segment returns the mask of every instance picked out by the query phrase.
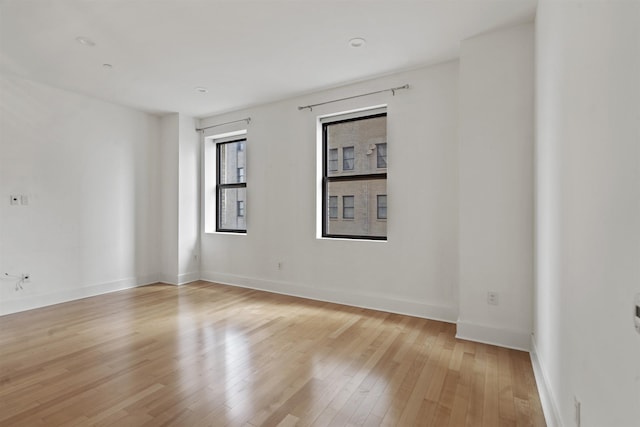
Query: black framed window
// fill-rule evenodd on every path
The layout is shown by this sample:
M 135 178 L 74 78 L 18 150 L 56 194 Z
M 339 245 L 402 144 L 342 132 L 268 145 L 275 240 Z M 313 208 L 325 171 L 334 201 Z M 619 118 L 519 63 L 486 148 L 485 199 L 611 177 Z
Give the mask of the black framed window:
M 377 195 L 377 219 L 387 219 L 387 196 L 385 195 Z
M 353 146 L 349 146 L 351 147 L 343 147 L 343 170 L 354 170 L 355 162 L 355 151 Z
M 244 151 L 246 139 L 235 140 L 216 143 L 216 163 L 217 167 L 216 180 L 216 231 L 223 232 L 235 232 L 242 233 L 246 232 L 246 166 L 245 161 L 246 155 L 241 156 L 237 154 Z
M 386 152 L 387 137 L 386 133 L 387 117 L 385 110 L 377 110 L 374 112 L 364 113 L 358 116 L 333 116 L 325 121 L 321 119 L 322 127 L 322 149 L 323 157 L 322 198 L 323 204 L 322 237 L 386 240 L 386 221 L 377 221 L 386 218 L 386 201 L 387 185 Z M 380 146 L 384 146 L 384 166 L 379 167 L 378 154 L 374 154 L 374 147 L 377 151 Z M 337 171 L 338 155 L 342 151 L 342 169 Z M 377 197 L 385 194 L 384 202 Z M 342 217 L 337 216 L 341 210 Z
M 329 199 L 329 218 L 333 219 L 337 219 L 338 217 L 338 197 L 336 196 L 330 196 Z
M 329 171 L 337 171 L 338 169 L 338 148 L 334 148 L 329 150 L 329 160 L 328 158 L 329 166 Z

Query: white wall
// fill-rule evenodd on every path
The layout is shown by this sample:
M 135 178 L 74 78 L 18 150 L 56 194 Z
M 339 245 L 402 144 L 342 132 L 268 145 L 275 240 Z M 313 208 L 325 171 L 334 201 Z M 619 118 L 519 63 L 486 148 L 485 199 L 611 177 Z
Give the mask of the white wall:
M 439 65 L 245 110 L 204 120 L 202 126 L 250 117 L 252 121 L 247 127 L 247 235 L 203 234 L 201 238 L 202 274 L 205 279 L 233 284 L 452 321 L 457 317 L 457 137 L 458 62 L 450 62 Z M 316 239 L 316 116 L 388 103 L 388 201 L 388 242 Z M 298 106 L 406 84 L 412 87 L 393 96 L 387 93 L 299 111 Z M 236 128 L 215 128 L 219 134 Z M 282 270 L 277 269 L 278 262 L 283 262 Z
M 199 184 L 200 138 L 195 130 L 196 124 L 195 119 L 178 113 L 171 113 L 163 116 L 160 121 L 161 143 L 162 187 L 161 191 L 162 223 L 159 232 L 162 240 L 161 253 L 161 281 L 170 284 L 182 284 L 199 279 L 199 212 L 200 188 Z
M 191 117 L 180 115 L 179 120 L 179 149 L 178 176 L 179 180 L 178 187 L 179 191 L 178 198 L 179 213 L 178 218 L 178 283 L 185 283 L 200 279 L 199 245 L 200 240 L 200 135 L 195 131 L 196 121 Z
M 462 41 L 460 59 L 460 76 L 459 219 L 460 223 L 459 242 L 459 305 L 458 337 L 528 350 L 532 325 L 533 263 L 533 105 L 533 83 L 534 31 L 533 24 L 526 24 L 481 35 Z M 487 291 L 498 291 L 498 305 L 487 305 Z
M 533 360 L 550 425 L 574 426 L 574 397 L 581 401 L 581 427 L 629 427 L 638 425 L 640 418 L 640 337 L 632 326 L 632 298 L 640 289 L 640 2 L 545 2 L 539 3 L 536 26 L 537 32 L 537 125 L 537 200 L 537 270 Z
M 158 185 L 158 120 L 150 115 L 17 78 L 0 74 L 0 273 L 18 274 L 31 273 L 31 280 L 20 293 L 14 291 L 15 280 L 0 280 L 0 314 L 8 313 L 156 281 L 159 268 L 158 261 L 159 190 Z M 30 198 L 27 206 L 9 206 L 10 194 L 24 194 Z
M 178 250 L 179 240 L 179 163 L 179 124 L 180 116 L 176 113 L 171 113 L 163 116 L 160 120 L 160 132 L 161 190 L 161 210 L 158 214 L 162 217 L 161 227 L 158 231 L 161 241 L 160 255 L 161 259 L 160 271 L 161 279 L 164 283 L 178 284 L 179 264 Z

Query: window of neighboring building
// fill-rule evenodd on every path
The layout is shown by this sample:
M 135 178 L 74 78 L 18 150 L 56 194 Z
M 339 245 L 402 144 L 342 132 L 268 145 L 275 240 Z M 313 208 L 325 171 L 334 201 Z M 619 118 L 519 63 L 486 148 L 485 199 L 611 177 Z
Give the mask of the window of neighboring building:
M 387 219 L 387 196 L 385 195 L 377 195 L 377 219 Z
M 216 232 L 246 232 L 245 210 L 246 206 L 246 173 L 245 156 L 239 156 L 238 153 L 244 151 L 245 138 L 216 143 L 216 176 Z
M 328 162 L 329 160 L 329 171 L 337 171 L 338 169 L 338 151 L 337 147 L 329 150 L 329 157 Z
M 386 218 L 387 168 L 386 170 L 387 122 L 386 108 L 379 109 L 328 117 L 319 119 L 322 130 L 322 211 L 318 224 L 322 226 L 318 236 L 336 238 L 349 238 L 379 240 L 386 240 L 386 221 L 377 221 Z M 338 170 L 338 153 L 342 153 L 342 169 Z M 382 164 L 379 156 L 384 156 Z M 338 212 L 343 212 L 340 218 Z
M 354 207 L 355 209 L 354 202 L 354 196 L 350 195 L 348 196 L 343 196 L 343 218 L 346 219 L 354 219 Z
M 376 144 L 377 162 L 377 168 L 386 168 L 387 166 L 387 143 L 382 143 L 380 144 Z
M 338 197 L 336 196 L 330 196 L 329 199 L 329 218 L 333 219 L 337 219 L 338 217 Z
M 352 146 L 350 147 L 343 147 L 343 170 L 353 170 L 354 168 L 355 158 L 354 147 Z

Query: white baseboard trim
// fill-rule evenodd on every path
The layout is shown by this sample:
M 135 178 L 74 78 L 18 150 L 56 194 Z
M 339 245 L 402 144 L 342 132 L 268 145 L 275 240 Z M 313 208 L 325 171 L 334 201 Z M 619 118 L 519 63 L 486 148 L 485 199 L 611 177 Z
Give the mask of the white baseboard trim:
M 160 282 L 171 285 L 181 285 L 199 280 L 201 276 L 199 272 L 192 272 L 188 273 L 184 273 L 178 275 L 160 274 Z
M 477 324 L 458 320 L 456 338 L 468 340 L 508 348 L 525 351 L 529 351 L 530 341 L 530 332 Z
M 159 275 L 159 281 L 164 284 L 174 285 L 178 285 L 179 283 L 179 276 L 172 275 L 161 273 Z
M 39 295 L 28 295 L 22 298 L 2 301 L 0 301 L 0 316 L 34 309 L 85 298 L 122 290 L 128 289 L 155 283 L 159 281 L 159 275 L 147 275 L 149 276 L 134 277 L 106 283 L 91 285 L 73 289 L 69 289 L 47 294 Z
M 220 273 L 209 271 L 202 271 L 201 280 L 222 284 L 270 292 L 309 299 L 389 312 L 451 323 L 455 323 L 457 315 L 457 309 L 453 307 L 433 305 L 413 301 L 397 299 L 386 295 L 379 295 L 328 288 L 318 288 L 286 282 L 261 279 Z
M 201 277 L 200 272 L 192 272 L 188 273 L 184 273 L 177 276 L 177 284 L 180 285 L 200 280 Z
M 530 351 L 530 356 L 538 391 L 540 398 L 547 427 L 562 427 L 557 406 L 547 378 L 548 378 L 540 362 L 537 351 L 534 338 L 531 336 Z

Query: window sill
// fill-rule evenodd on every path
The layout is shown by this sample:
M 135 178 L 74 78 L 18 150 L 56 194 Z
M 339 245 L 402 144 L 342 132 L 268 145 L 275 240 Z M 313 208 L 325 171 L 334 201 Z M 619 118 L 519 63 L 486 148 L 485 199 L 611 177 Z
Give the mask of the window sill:
M 234 235 L 245 236 L 248 234 L 245 232 L 227 232 L 209 231 L 205 231 L 205 233 L 203 234 L 210 235 Z
M 379 239 L 367 239 L 355 238 L 333 237 L 317 237 L 316 240 L 333 241 L 338 241 L 359 242 L 363 242 L 382 243 L 386 243 L 389 241 L 386 239 L 383 240 Z

